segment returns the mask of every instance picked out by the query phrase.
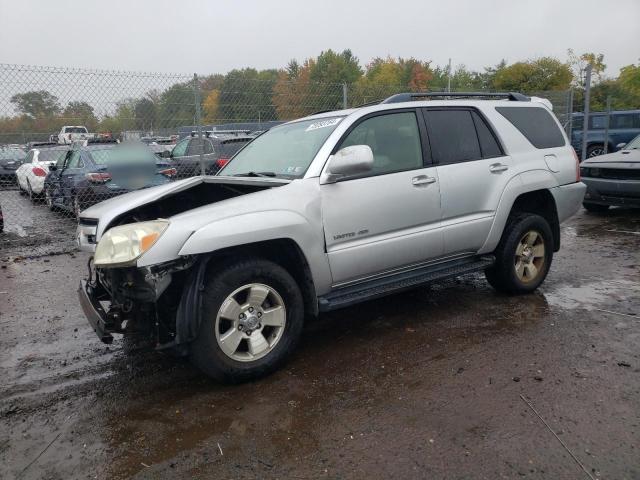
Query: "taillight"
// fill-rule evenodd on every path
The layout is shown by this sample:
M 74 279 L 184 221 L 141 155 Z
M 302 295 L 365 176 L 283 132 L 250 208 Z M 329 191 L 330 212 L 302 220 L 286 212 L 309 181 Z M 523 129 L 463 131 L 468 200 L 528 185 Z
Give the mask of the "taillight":
M 223 167 L 228 163 L 230 159 L 228 158 L 219 158 L 216 162 L 217 166 L 221 168 Z
M 101 184 L 109 182 L 112 178 L 111 174 L 102 172 L 98 172 L 100 173 L 89 173 L 85 175 L 86 178 L 89 182 L 94 183 Z
M 571 148 L 574 158 L 576 162 L 576 182 L 580 182 L 581 180 L 580 165 L 580 161 L 578 156 L 576 152 L 573 148 Z
M 33 167 L 32 170 L 32 172 L 35 176 L 40 177 L 46 177 L 47 173 L 45 170 L 40 167 Z
M 174 168 L 168 168 L 166 169 L 160 170 L 159 173 L 166 176 L 170 178 L 176 175 L 177 174 L 177 170 Z

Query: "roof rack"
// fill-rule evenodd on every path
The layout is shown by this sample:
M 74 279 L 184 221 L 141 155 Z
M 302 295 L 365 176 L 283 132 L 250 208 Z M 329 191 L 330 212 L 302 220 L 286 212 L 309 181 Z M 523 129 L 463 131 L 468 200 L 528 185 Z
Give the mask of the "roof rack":
M 458 98 L 493 98 L 498 99 L 500 98 L 512 101 L 531 101 L 530 97 L 516 92 L 426 92 L 422 93 L 401 93 L 393 95 L 380 102 L 381 104 L 396 103 L 415 101 L 424 98 L 447 98 L 451 99 Z

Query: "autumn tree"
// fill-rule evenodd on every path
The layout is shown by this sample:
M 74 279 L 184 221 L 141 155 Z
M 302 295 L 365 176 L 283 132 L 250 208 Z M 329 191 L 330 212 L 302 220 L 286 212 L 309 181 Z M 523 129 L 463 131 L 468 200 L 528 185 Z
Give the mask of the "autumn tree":
M 219 118 L 219 103 L 220 91 L 216 89 L 211 89 L 208 93 L 204 100 L 203 105 L 203 119 L 204 123 L 215 123 Z
M 575 53 L 573 49 L 568 49 L 568 63 L 573 72 L 574 87 L 584 88 L 586 79 L 586 70 L 588 65 L 591 65 L 593 78 L 598 82 L 602 80 L 604 72 L 606 68 L 606 64 L 604 64 L 604 55 L 591 52 L 587 52 L 579 55 Z
M 62 113 L 62 119 L 64 124 L 73 124 L 84 125 L 91 131 L 95 130 L 98 122 L 94 112 L 94 108 L 88 103 L 84 101 L 70 101 L 67 105 Z

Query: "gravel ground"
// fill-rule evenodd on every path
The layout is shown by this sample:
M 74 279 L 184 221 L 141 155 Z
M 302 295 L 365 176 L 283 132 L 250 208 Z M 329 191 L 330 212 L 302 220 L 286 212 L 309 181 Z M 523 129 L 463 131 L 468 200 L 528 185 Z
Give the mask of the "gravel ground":
M 471 276 L 374 301 L 327 315 L 306 326 L 301 346 L 285 368 L 262 381 L 238 386 L 223 386 L 209 380 L 183 360 L 138 349 L 117 339 L 112 346 L 101 345 L 83 318 L 74 289 L 85 271 L 86 255 L 62 254 L 0 262 L 0 478 L 68 479 L 73 478 L 280 478 L 284 479 L 411 478 L 483 479 L 514 478 L 576 479 L 581 478 L 640 479 L 640 212 L 613 210 L 604 216 L 581 213 L 562 227 L 563 246 L 544 285 L 533 295 L 508 297 L 495 293 L 480 276 Z M 528 401 L 587 471 L 578 464 L 523 399 Z

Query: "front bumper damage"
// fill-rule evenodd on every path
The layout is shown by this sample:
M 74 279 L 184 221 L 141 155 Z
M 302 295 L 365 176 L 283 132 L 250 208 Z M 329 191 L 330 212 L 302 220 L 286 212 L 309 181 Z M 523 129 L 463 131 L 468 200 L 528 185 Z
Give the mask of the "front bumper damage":
M 113 333 L 128 335 L 142 336 L 152 341 L 156 348 L 166 348 L 186 343 L 193 339 L 183 333 L 179 336 L 178 319 L 178 312 L 182 310 L 182 316 L 194 316 L 192 309 L 183 306 L 187 298 L 192 302 L 195 296 L 199 302 L 199 288 L 194 296 L 193 279 L 197 278 L 197 269 L 193 268 L 196 262 L 195 258 L 182 258 L 165 264 L 141 268 L 132 267 L 120 268 L 96 268 L 89 261 L 89 278 L 81 281 L 78 290 L 80 303 L 88 322 L 101 341 L 108 344 L 113 343 Z

